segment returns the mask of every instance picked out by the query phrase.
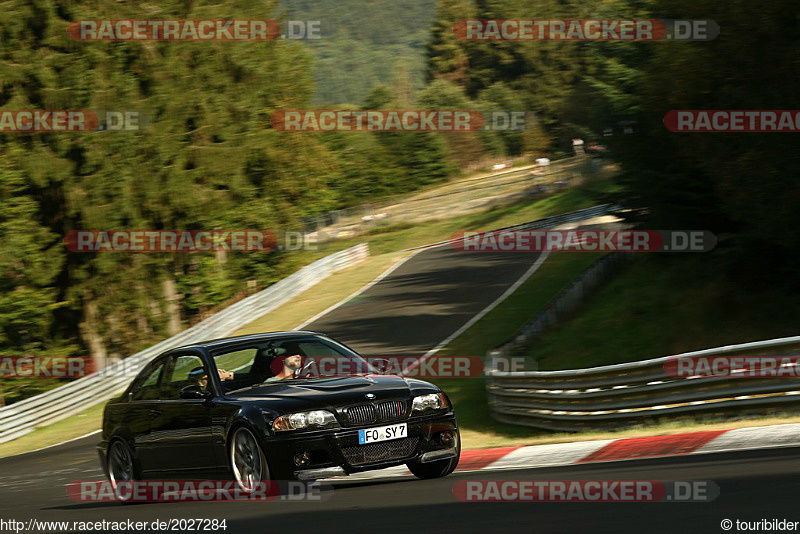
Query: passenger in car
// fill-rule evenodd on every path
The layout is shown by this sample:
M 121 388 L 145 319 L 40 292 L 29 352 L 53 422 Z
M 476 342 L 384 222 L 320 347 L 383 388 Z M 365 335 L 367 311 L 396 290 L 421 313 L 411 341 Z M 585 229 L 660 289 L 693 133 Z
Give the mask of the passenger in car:
M 203 367 L 199 367 L 192 369 L 189 374 L 189 379 L 195 382 L 205 390 L 207 387 L 208 377 Z M 221 381 L 233 380 L 235 373 L 228 371 L 219 368 L 218 374 Z

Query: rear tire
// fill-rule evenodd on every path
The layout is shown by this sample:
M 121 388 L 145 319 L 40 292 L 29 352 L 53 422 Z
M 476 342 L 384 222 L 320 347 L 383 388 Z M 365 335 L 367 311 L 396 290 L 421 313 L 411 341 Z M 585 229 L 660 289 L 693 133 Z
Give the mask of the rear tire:
M 461 445 L 460 432 L 458 434 L 456 449 L 456 456 L 452 458 L 427 463 L 415 462 L 411 462 L 407 464 L 408 469 L 417 477 L 421 479 L 431 479 L 444 477 L 452 473 L 456 468 L 460 459 Z
M 117 501 L 124 504 L 131 502 L 133 495 L 133 490 L 132 486 L 122 488 L 118 491 L 120 483 L 126 483 L 131 485 L 136 482 L 137 478 L 135 468 L 133 461 L 133 454 L 130 448 L 124 440 L 120 439 L 114 439 L 109 446 L 107 458 L 107 466 L 109 477 L 113 491 Z
M 241 490 L 248 493 L 252 493 L 257 483 L 269 483 L 270 475 L 265 455 L 256 437 L 248 427 L 240 426 L 234 430 L 229 445 L 229 455 L 231 471 L 233 475 L 233 479 Z

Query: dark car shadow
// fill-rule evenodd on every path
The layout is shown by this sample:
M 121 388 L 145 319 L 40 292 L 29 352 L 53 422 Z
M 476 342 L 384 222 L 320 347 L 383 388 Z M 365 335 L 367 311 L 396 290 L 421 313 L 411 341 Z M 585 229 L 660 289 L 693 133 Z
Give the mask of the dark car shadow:
M 356 480 L 349 481 L 344 479 L 333 481 L 326 483 L 334 490 L 353 488 L 359 488 L 377 486 L 381 486 L 390 484 L 407 483 L 415 482 L 417 479 L 414 477 L 405 477 L 403 478 Z

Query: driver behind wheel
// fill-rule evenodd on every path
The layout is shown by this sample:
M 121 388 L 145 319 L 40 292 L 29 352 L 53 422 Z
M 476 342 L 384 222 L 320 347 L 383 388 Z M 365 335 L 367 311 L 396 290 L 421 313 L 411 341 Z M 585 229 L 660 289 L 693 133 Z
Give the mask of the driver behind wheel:
M 273 377 L 268 378 L 265 382 L 269 382 L 295 378 L 297 372 L 298 372 L 302 369 L 303 357 L 299 354 L 292 354 L 287 356 L 279 356 L 274 359 L 271 365 L 271 367 L 275 373 Z

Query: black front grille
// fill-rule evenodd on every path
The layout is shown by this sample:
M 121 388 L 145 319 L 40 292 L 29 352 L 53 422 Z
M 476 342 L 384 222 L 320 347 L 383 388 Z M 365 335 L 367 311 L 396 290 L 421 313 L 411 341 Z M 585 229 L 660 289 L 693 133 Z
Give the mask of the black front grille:
M 403 459 L 413 456 L 419 441 L 419 437 L 409 437 L 396 440 L 365 445 L 346 447 L 342 449 L 345 458 L 350 465 L 357 466 L 372 463 Z
M 348 425 L 354 426 L 378 422 L 391 422 L 405 420 L 408 416 L 408 409 L 409 405 L 408 401 L 400 400 L 394 400 L 390 401 L 384 401 L 377 404 L 360 404 L 347 407 L 344 411 Z
M 360 405 L 352 406 L 346 409 L 346 414 L 348 422 L 354 425 L 375 422 L 375 407 L 371 404 Z
M 406 410 L 406 402 L 397 400 L 393 401 L 383 402 L 378 404 L 377 408 L 379 420 L 384 422 L 400 420 L 404 418 Z

